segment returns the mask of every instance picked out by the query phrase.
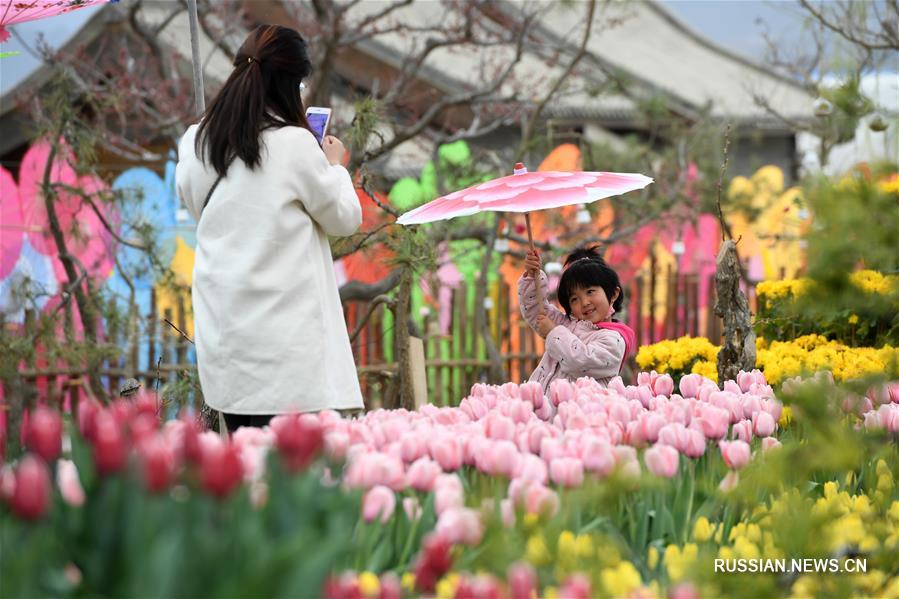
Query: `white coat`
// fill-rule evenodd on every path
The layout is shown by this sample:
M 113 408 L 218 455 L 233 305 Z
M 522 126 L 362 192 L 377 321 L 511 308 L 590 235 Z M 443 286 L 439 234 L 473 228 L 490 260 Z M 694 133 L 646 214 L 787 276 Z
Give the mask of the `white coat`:
M 272 128 L 261 133 L 261 164 L 251 171 L 241 159 L 235 159 L 203 210 L 204 201 L 218 174 L 198 158 L 194 146 L 197 124 L 189 128 L 180 142 L 176 175 L 177 191 L 198 224 L 192 291 L 198 370 L 205 401 L 212 407 L 225 413 L 255 415 L 364 407 L 342 309 L 327 235 L 344 236 L 354 233 L 361 224 L 361 209 L 350 175 L 344 167 L 330 165 L 311 132 L 299 127 Z

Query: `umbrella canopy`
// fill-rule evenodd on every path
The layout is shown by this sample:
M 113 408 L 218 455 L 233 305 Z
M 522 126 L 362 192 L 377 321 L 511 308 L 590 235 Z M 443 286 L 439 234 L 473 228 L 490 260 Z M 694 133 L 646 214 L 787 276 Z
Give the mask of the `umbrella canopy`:
M 115 2 L 119 0 L 0 0 L 0 41 L 4 41 L 9 36 L 4 27 L 18 23 L 51 17 L 85 7 L 110 1 Z
M 489 181 L 443 196 L 400 216 L 396 222 L 403 225 L 421 224 L 475 214 L 485 211 L 525 213 L 530 248 L 534 250 L 533 237 L 528 212 L 561 207 L 575 204 L 582 204 L 644 188 L 654 180 L 648 176 L 632 173 L 540 171 L 530 174 L 521 163 L 516 163 L 512 175 Z M 541 289 L 538 284 L 537 291 L 538 305 L 542 307 L 543 301 Z
M 400 216 L 396 222 L 405 225 L 420 224 L 475 214 L 485 211 L 514 212 L 528 212 L 590 202 L 644 188 L 654 180 L 641 174 L 601 172 L 563 172 L 553 171 L 529 173 L 520 163 L 515 166 L 515 174 L 488 181 L 441 197 Z

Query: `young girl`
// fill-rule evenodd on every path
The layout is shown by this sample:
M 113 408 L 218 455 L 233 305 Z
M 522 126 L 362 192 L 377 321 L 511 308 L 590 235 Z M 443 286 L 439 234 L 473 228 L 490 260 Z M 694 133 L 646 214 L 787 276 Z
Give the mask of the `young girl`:
M 524 318 L 532 328 L 546 340 L 544 356 L 528 381 L 539 382 L 546 393 L 552 380 L 563 378 L 573 381 L 584 376 L 592 377 L 605 386 L 610 379 L 619 374 L 626 357 L 636 350 L 635 332 L 627 325 L 612 321 L 612 316 L 622 305 L 622 292 L 618 275 L 603 259 L 595 248 L 576 249 L 565 261 L 565 268 L 558 287 L 558 299 L 565 312 L 561 312 L 546 300 L 547 279 L 542 270 L 539 254 L 533 251 L 528 252 L 525 262 L 525 271 L 518 283 L 519 304 Z M 535 282 L 541 286 L 543 300 L 542 310 L 537 301 L 537 290 Z

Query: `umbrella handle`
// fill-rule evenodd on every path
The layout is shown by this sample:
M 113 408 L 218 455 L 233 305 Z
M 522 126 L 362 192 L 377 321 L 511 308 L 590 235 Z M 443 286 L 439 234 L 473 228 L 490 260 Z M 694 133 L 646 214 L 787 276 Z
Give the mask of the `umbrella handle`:
M 536 272 L 532 273 L 535 283 L 536 289 L 537 301 L 539 308 L 538 314 L 544 314 L 543 305 L 543 294 L 539 284 L 539 271 Z M 527 231 L 530 248 L 533 251 L 535 251 L 529 212 L 524 213 L 525 217 Z

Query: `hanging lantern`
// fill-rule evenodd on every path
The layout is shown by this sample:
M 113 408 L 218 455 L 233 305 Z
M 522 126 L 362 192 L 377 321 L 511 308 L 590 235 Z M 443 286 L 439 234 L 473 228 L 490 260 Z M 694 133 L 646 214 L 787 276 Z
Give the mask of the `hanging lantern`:
M 888 127 L 888 123 L 882 114 L 878 112 L 873 117 L 870 121 L 868 126 L 872 131 L 877 132 L 881 132 L 885 131 Z
M 509 240 L 504 237 L 500 237 L 495 240 L 494 245 L 494 251 L 500 253 L 504 253 L 508 252 L 509 248 Z
M 833 106 L 831 102 L 821 96 L 814 102 L 813 106 L 814 114 L 818 117 L 826 117 L 832 114 L 833 110 Z
M 563 268 L 562 264 L 558 262 L 549 262 L 544 265 L 544 269 L 547 275 L 558 274 L 562 272 Z
M 682 256 L 685 252 L 685 245 L 682 240 L 678 239 L 672 243 L 672 248 L 671 250 L 674 255 L 678 257 Z

